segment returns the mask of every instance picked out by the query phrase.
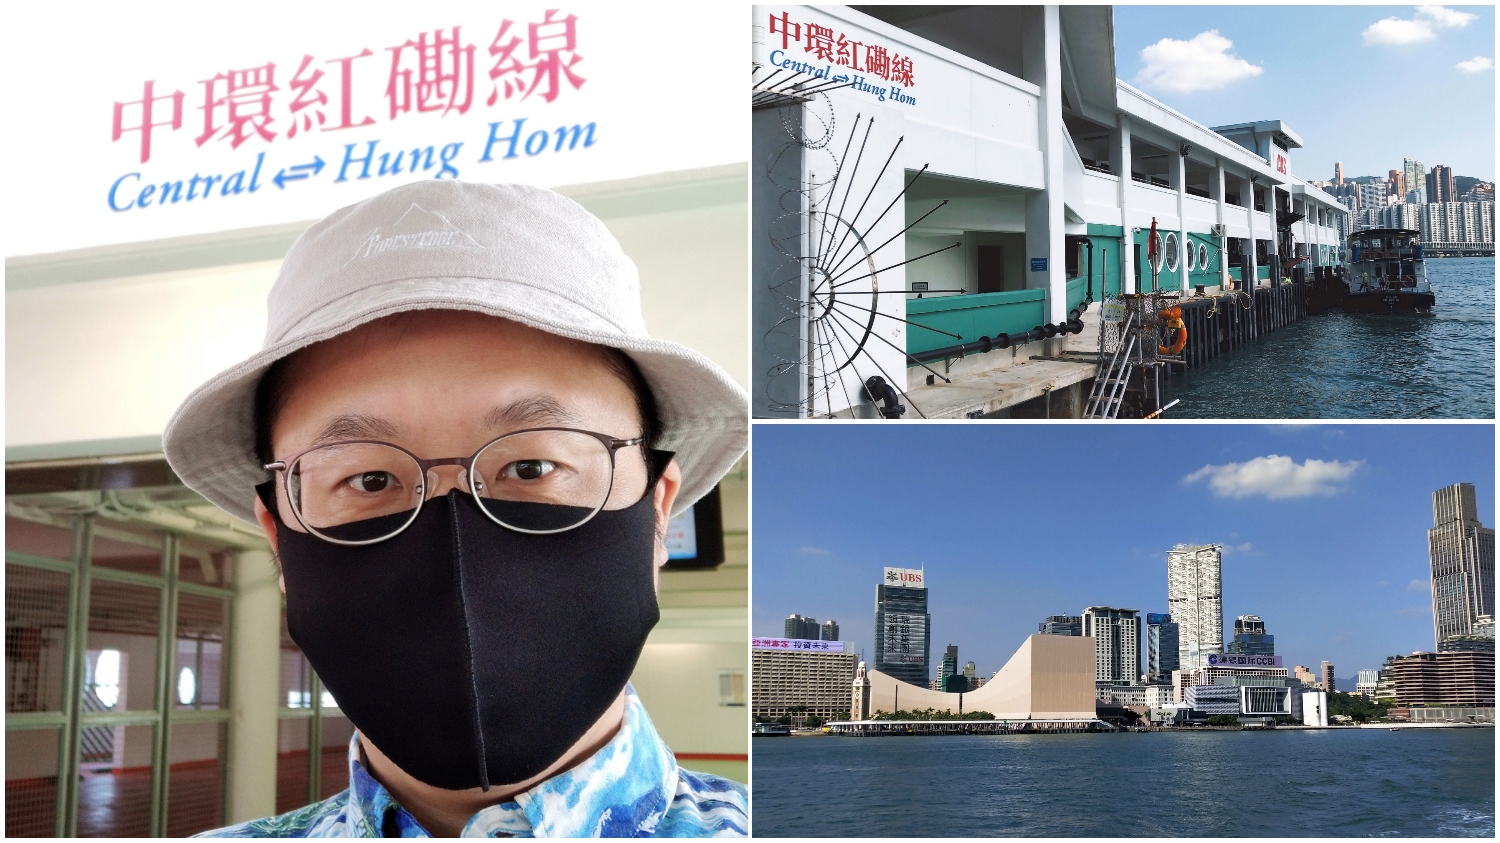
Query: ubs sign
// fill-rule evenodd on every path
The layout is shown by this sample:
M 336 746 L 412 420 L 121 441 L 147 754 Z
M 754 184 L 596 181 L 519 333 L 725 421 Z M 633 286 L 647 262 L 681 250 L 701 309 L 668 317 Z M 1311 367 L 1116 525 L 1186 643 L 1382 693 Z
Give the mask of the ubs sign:
M 884 570 L 884 581 L 886 585 L 911 588 L 925 588 L 923 580 L 923 571 L 919 569 L 910 569 L 887 567 Z

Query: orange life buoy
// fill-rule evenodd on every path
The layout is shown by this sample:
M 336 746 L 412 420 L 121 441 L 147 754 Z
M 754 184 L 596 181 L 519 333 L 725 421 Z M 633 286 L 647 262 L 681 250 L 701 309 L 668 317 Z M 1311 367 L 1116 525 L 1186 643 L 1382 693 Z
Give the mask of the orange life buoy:
M 1158 345 L 1160 355 L 1177 355 L 1184 349 L 1187 338 L 1187 332 L 1184 323 L 1181 318 L 1181 307 L 1172 306 L 1161 311 L 1161 316 L 1165 318 L 1167 328 L 1175 332 L 1173 341 L 1170 347 Z

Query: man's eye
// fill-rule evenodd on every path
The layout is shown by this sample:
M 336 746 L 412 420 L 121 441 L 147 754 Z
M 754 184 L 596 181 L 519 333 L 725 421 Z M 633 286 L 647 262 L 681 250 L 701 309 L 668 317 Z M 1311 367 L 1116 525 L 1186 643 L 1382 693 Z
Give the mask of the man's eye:
M 556 466 L 552 461 L 535 459 L 537 460 L 521 460 L 510 463 L 501 470 L 502 479 L 527 481 L 539 479 L 555 470 Z
M 375 493 L 383 491 L 396 483 L 395 478 L 389 472 L 379 471 L 372 471 L 355 475 L 349 478 L 347 482 L 354 490 L 366 493 Z

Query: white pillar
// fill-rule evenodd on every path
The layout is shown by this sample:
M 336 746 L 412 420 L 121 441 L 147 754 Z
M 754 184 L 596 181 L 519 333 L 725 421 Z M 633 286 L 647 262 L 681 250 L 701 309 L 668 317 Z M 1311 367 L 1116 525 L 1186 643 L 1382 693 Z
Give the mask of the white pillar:
M 229 654 L 232 719 L 229 732 L 228 809 L 226 818 L 231 824 L 276 814 L 276 773 L 279 730 L 277 717 L 279 681 L 281 595 L 277 571 L 269 551 L 241 551 L 235 558 L 235 584 Z
M 1226 227 L 1225 206 L 1225 175 L 1222 158 L 1215 157 L 1215 179 L 1216 219 L 1220 232 L 1224 232 Z M 1225 259 L 1227 252 L 1225 247 L 1227 235 L 1221 234 L 1217 243 L 1220 268 L 1220 285 L 1223 289 L 1228 287 L 1228 265 Z
M 1178 256 L 1176 277 L 1177 289 L 1186 291 L 1187 266 L 1186 261 L 1187 235 L 1185 191 L 1186 158 L 1182 153 L 1182 141 L 1178 138 L 1179 147 L 1177 151 L 1175 172 L 1176 204 L 1178 222 L 1177 226 L 1178 230 L 1177 245 Z
M 1119 135 L 1119 202 L 1123 235 L 1120 250 L 1121 266 L 1120 289 L 1122 293 L 1136 293 L 1132 223 L 1129 200 L 1133 187 L 1132 174 L 1131 135 L 1129 117 L 1121 111 L 1118 115 Z
M 1254 214 L 1254 194 L 1257 184 L 1248 176 L 1243 180 L 1244 190 L 1242 197 L 1245 203 L 1248 235 L 1247 251 L 1250 261 L 1250 269 L 1249 278 L 1244 280 L 1244 285 L 1247 290 L 1255 289 L 1258 272 L 1258 262 L 1255 246 L 1255 242 L 1257 233 Z
M 1053 324 L 1066 321 L 1066 267 L 1064 247 L 1064 166 L 1067 143 L 1062 116 L 1062 80 L 1060 60 L 1060 29 L 1059 6 L 1042 6 L 1039 31 L 1032 22 L 1022 40 L 1034 46 L 1023 54 L 1026 79 L 1041 80 L 1041 108 L 1038 116 L 1044 169 L 1044 188 L 1041 194 L 1029 195 L 1026 206 L 1027 287 L 1047 289 L 1047 320 Z M 1032 271 L 1031 259 L 1045 258 L 1046 271 Z M 1043 46 L 1038 52 L 1034 47 L 1037 42 Z

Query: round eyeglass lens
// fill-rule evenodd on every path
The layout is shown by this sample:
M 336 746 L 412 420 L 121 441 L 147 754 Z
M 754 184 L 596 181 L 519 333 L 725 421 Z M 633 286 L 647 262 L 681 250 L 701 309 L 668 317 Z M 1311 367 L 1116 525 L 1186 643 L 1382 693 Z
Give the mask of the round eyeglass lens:
M 423 471 L 413 457 L 392 446 L 373 443 L 345 443 L 321 447 L 301 456 L 289 469 L 289 499 L 301 523 L 316 534 L 338 542 L 372 542 L 395 535 L 414 518 L 423 496 Z
M 613 477 L 611 453 L 606 445 L 592 435 L 568 430 L 537 430 L 508 435 L 488 445 L 477 455 L 473 467 L 473 490 L 479 502 L 492 518 L 507 527 L 528 532 L 555 532 L 575 527 L 591 518 L 609 499 Z

